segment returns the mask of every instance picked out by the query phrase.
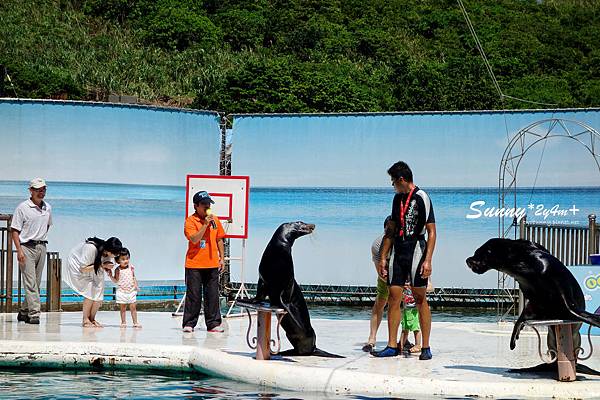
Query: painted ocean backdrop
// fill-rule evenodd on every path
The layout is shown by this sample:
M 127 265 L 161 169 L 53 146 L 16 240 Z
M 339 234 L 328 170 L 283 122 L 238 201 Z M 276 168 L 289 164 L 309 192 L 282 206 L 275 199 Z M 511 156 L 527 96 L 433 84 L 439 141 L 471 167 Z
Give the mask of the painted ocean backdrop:
M 297 281 L 306 284 L 358 285 L 375 285 L 375 273 L 370 253 L 371 242 L 382 233 L 384 219 L 390 213 L 391 201 L 394 194 L 392 188 L 265 188 L 258 187 L 250 189 L 249 223 L 249 238 L 246 242 L 244 280 L 253 282 L 257 280 L 257 270 L 263 250 L 275 229 L 283 222 L 299 220 L 317 224 L 314 235 L 299 239 L 294 247 L 294 258 Z M 186 247 L 183 226 L 185 215 L 185 187 L 95 183 L 49 182 L 46 200 L 52 205 L 54 225 L 49 232 L 49 251 L 58 251 L 65 261 L 70 249 L 89 236 L 118 236 L 130 250 L 138 279 L 146 281 L 181 281 L 184 274 L 183 263 Z M 497 277 L 493 272 L 480 276 L 472 274 L 463 261 L 487 239 L 498 236 L 498 219 L 491 215 L 498 203 L 498 188 L 424 188 L 433 200 L 438 236 L 433 265 L 433 283 L 439 287 L 496 287 Z M 526 212 L 528 221 L 577 225 L 587 225 L 589 214 L 600 212 L 600 188 L 520 188 L 517 198 L 518 211 Z M 28 197 L 27 182 L 0 181 L 0 213 L 12 213 L 19 202 Z M 240 257 L 243 253 L 241 239 L 232 239 L 232 257 Z M 240 281 L 241 261 L 231 261 L 232 280 Z

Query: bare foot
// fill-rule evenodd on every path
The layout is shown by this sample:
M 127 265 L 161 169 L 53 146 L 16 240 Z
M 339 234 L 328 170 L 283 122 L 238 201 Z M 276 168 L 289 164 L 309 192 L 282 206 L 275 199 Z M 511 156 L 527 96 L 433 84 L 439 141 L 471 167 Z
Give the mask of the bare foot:
M 134 323 L 133 326 L 135 328 L 142 328 L 142 325 L 138 323 Z
M 85 328 L 94 327 L 94 325 L 91 321 L 87 320 L 89 321 L 84 321 L 82 324 L 83 327 Z
M 126 328 L 127 326 L 127 324 L 125 323 L 121 323 L 120 326 L 122 328 Z
M 92 323 L 94 327 L 103 328 L 103 327 L 104 326 L 97 321 L 95 320 L 90 322 Z

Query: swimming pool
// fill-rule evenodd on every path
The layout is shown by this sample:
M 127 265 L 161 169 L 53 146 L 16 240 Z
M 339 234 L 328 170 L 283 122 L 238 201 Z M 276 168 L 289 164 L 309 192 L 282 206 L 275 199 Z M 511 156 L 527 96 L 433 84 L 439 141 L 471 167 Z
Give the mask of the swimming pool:
M 117 398 L 140 399 L 168 398 L 221 399 L 290 399 L 323 398 L 324 394 L 311 394 L 286 391 L 198 375 L 168 375 L 149 372 L 125 372 L 121 371 L 101 372 L 59 371 L 32 371 L 4 370 L 0 376 L 0 390 L 2 399 L 80 399 L 112 399 Z M 351 397 L 336 396 L 336 398 L 357 398 Z

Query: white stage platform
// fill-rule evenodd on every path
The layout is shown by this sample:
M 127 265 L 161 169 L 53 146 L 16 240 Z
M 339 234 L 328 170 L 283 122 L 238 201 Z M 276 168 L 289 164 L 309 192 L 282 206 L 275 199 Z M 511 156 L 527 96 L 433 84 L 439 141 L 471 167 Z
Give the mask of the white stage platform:
M 287 357 L 258 362 L 246 343 L 247 317 L 224 319 L 225 333 L 206 333 L 202 322 L 193 334 L 181 332 L 181 319 L 171 317 L 170 313 L 140 312 L 139 319 L 144 328 L 119 328 L 119 312 L 100 312 L 97 318 L 105 328 L 81 328 L 81 313 L 43 313 L 40 326 L 17 323 L 15 314 L 0 314 L 0 366 L 11 367 L 137 369 L 193 370 L 206 374 L 249 383 L 297 391 L 320 393 L 412 398 L 438 396 L 446 397 L 545 398 L 587 398 L 600 397 L 600 376 L 578 374 L 577 381 L 568 383 L 555 381 L 556 374 L 508 374 L 507 369 L 532 366 L 542 363 L 537 354 L 537 337 L 531 332 L 524 331 L 514 351 L 509 351 L 509 340 L 512 324 L 450 323 L 434 322 L 432 332 L 432 360 L 420 361 L 417 356 L 402 356 L 384 359 L 375 358 L 360 350 L 368 334 L 368 321 L 313 319 L 318 348 L 346 357 L 338 359 L 314 357 Z M 600 355 L 595 354 L 583 364 L 600 370 Z M 385 321 L 380 328 L 378 348 L 384 348 L 387 331 Z M 282 331 L 282 349 L 291 348 Z M 594 346 L 600 350 L 600 337 L 594 337 Z M 589 350 L 585 339 L 584 348 Z

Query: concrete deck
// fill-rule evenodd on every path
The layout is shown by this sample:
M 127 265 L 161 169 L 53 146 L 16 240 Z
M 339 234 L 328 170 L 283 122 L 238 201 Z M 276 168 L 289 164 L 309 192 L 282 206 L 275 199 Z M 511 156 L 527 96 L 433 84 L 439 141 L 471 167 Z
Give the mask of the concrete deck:
M 17 323 L 15 314 L 0 314 L 0 366 L 71 368 L 144 368 L 192 370 L 233 380 L 290 390 L 388 397 L 463 397 L 470 396 L 508 398 L 542 397 L 553 398 L 587 398 L 600 397 L 600 376 L 578 374 L 578 381 L 567 383 L 555 381 L 555 375 L 521 374 L 508 373 L 506 369 L 532 366 L 540 363 L 537 353 L 537 338 L 533 333 L 524 331 L 514 351 L 509 351 L 509 339 L 512 325 L 480 324 L 434 323 L 432 339 L 433 360 L 420 362 L 416 356 L 382 359 L 374 358 L 360 350 L 368 333 L 368 321 L 340 320 L 313 320 L 318 348 L 347 357 L 342 359 L 311 357 L 288 357 L 265 361 L 253 360 L 254 352 L 246 346 L 247 317 L 225 319 L 226 332 L 222 333 L 207 333 L 201 324 L 194 333 L 185 334 L 180 330 L 181 318 L 172 318 L 169 313 L 138 313 L 143 329 L 120 328 L 118 312 L 100 312 L 98 318 L 105 328 L 85 328 L 80 327 L 81 313 L 43 313 L 40 326 Z M 583 364 L 600 370 L 600 355 L 595 354 Z M 380 349 L 386 335 L 385 322 L 380 329 Z M 600 336 L 593 339 L 597 352 L 600 347 Z M 282 350 L 291 347 L 283 337 Z M 587 340 L 583 347 L 588 350 Z

